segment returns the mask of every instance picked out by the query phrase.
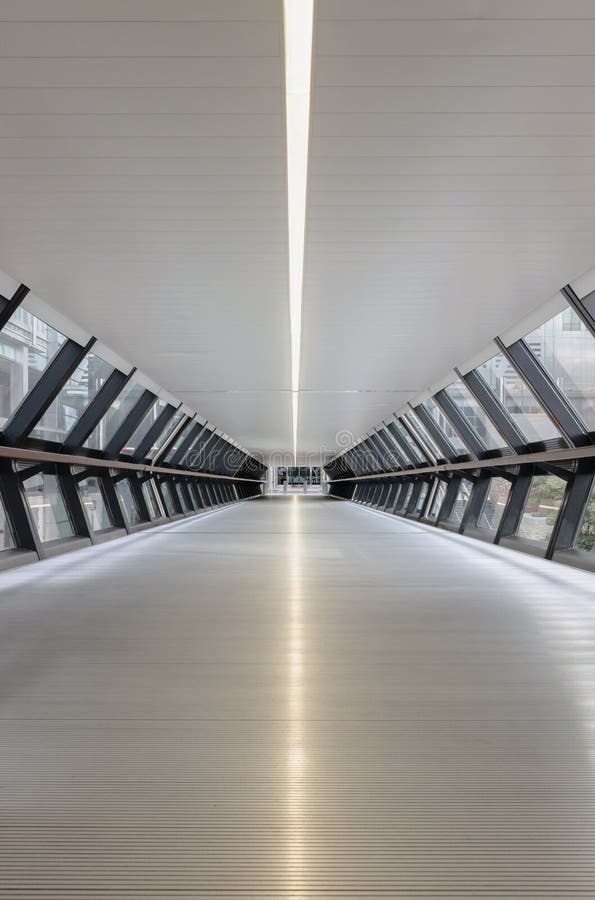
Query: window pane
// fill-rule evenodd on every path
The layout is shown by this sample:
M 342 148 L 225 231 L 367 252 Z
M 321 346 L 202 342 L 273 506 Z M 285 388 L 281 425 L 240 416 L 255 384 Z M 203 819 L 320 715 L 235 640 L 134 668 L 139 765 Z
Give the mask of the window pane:
M 3 550 L 15 547 L 15 543 L 10 524 L 3 504 L 0 500 L 0 551 Z
M 153 482 L 150 480 L 142 483 L 142 489 L 146 504 L 149 510 L 150 517 L 154 519 L 163 517 L 165 514 L 159 496 L 155 490 Z
M 577 549 L 584 551 L 595 551 L 595 480 L 584 515 L 575 545 Z
M 121 502 L 126 520 L 131 525 L 141 523 L 142 519 L 128 479 L 125 479 L 116 483 L 115 488 Z
M 118 396 L 113 402 L 100 422 L 85 443 L 84 446 L 90 449 L 103 450 L 114 436 L 140 398 L 144 391 L 144 387 L 136 382 L 130 380 L 124 387 Z
M 95 477 L 89 477 L 78 482 L 82 497 L 82 501 L 93 531 L 100 531 L 106 529 L 111 528 L 113 524 L 103 497 L 99 479 Z
M 472 485 L 469 481 L 462 479 L 459 485 L 455 501 L 448 519 L 449 522 L 457 524 L 461 524 L 471 493 Z
M 419 514 L 422 511 L 426 497 L 428 493 L 429 486 L 427 482 L 424 482 L 421 487 L 416 503 L 415 508 L 415 512 Z
M 89 353 L 75 371 L 36 427 L 32 432 L 32 436 L 40 439 L 62 443 L 66 436 L 95 395 L 105 382 L 113 370 L 113 366 L 94 354 Z
M 486 449 L 493 450 L 506 447 L 506 442 L 500 435 L 476 400 L 463 382 L 459 378 L 445 389 L 446 393 L 457 407 L 467 423 L 476 434 Z
M 170 516 L 178 515 L 178 511 L 175 498 L 174 497 L 172 486 L 170 482 L 161 482 L 161 488 L 167 513 Z
M 178 426 L 184 416 L 184 412 L 178 411 L 166 426 L 163 431 L 150 449 L 147 455 L 147 459 L 152 459 Z
M 524 340 L 577 411 L 590 430 L 595 430 L 595 340 L 571 308 L 562 312 L 526 336 Z
M 429 519 L 434 521 L 437 519 L 446 491 L 447 487 L 446 483 L 439 479 L 435 488 L 434 494 L 432 498 L 428 515 Z
M 22 306 L 17 309 L 0 334 L 0 427 L 4 427 L 8 419 L 37 382 L 67 338 L 30 313 Z
M 192 507 L 190 504 L 185 492 L 184 487 L 181 483 L 176 483 L 177 492 L 182 508 L 186 512 L 192 511 Z
M 533 477 L 528 497 L 517 532 L 517 536 L 546 545 L 548 541 L 555 524 L 565 491 L 566 481 L 555 476 L 547 475 Z
M 163 458 L 163 462 L 170 463 L 175 456 L 179 449 L 190 433 L 191 429 L 195 427 L 196 423 L 194 420 L 189 420 L 180 433 L 176 436 L 167 450 Z
M 41 541 L 46 542 L 69 537 L 73 535 L 73 530 L 67 510 L 62 497 L 57 477 L 51 474 L 38 474 L 24 481 L 25 496 Z
M 405 512 L 408 507 L 409 503 L 413 489 L 413 483 L 409 483 L 405 491 L 400 495 L 399 500 L 399 504 L 397 508 Z
M 414 432 L 416 432 L 427 448 L 431 452 L 435 459 L 443 458 L 444 455 L 437 445 L 417 415 L 412 410 L 404 414 L 404 417 L 410 424 Z
M 410 436 L 402 424 L 397 419 L 389 423 L 387 427 L 391 431 L 396 434 L 397 438 L 400 438 L 400 444 L 403 448 L 402 453 L 406 452 L 409 463 L 413 465 L 419 465 L 425 462 Z
M 560 433 L 543 409 L 532 391 L 503 354 L 497 354 L 476 370 L 486 383 L 490 390 L 508 413 L 529 443 L 548 440 L 560 437 Z
M 133 434 L 129 439 L 126 445 L 122 450 L 122 454 L 129 455 L 133 454 L 139 445 L 164 409 L 167 405 L 167 401 L 157 399 L 137 427 Z
M 433 399 L 429 398 L 421 404 L 432 417 L 438 427 L 443 433 L 451 445 L 458 456 L 465 455 L 469 455 L 469 451 L 458 434 L 453 428 Z
M 490 480 L 489 488 L 481 510 L 477 520 L 477 527 L 495 534 L 497 530 L 507 502 L 510 491 L 511 485 L 506 479 L 495 477 Z

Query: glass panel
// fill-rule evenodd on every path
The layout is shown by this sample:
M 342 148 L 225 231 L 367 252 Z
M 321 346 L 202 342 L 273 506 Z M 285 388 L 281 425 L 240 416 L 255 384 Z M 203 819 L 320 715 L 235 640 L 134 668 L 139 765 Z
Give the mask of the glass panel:
M 418 434 L 420 439 L 431 453 L 435 460 L 442 458 L 444 455 L 435 442 L 417 415 L 412 410 L 404 414 L 404 418 L 408 421 L 414 431 Z
M 78 420 L 82 413 L 113 371 L 113 366 L 94 354 L 89 353 L 75 371 L 32 432 L 32 436 L 44 440 L 62 443 L 68 433 Z
M 51 474 L 41 473 L 23 481 L 25 496 L 41 541 L 46 542 L 69 537 L 73 535 L 73 528 L 62 496 L 57 477 Z
M 78 482 L 82 497 L 82 501 L 84 506 L 93 531 L 99 531 L 111 528 L 113 524 L 103 497 L 99 479 L 95 477 L 88 477 Z
M 398 509 L 404 511 L 407 509 L 411 496 L 413 489 L 413 483 L 410 483 L 406 488 L 406 490 L 400 495 Z
M 160 518 L 165 516 L 165 510 L 164 510 L 159 496 L 154 486 L 153 482 L 151 480 L 143 482 L 142 486 L 143 494 L 149 510 L 150 515 L 152 519 Z
M 477 520 L 477 527 L 495 534 L 498 528 L 509 496 L 511 485 L 507 480 L 499 477 L 495 477 L 490 480 L 489 488 L 485 499 Z
M 167 513 L 170 516 L 174 516 L 179 514 L 171 483 L 169 482 L 161 482 L 161 488 Z
M 595 340 L 573 310 L 567 309 L 527 335 L 524 340 L 577 411 L 590 430 L 595 430 Z
M 432 417 L 438 427 L 443 433 L 453 448 L 457 456 L 465 455 L 469 455 L 469 451 L 458 434 L 453 428 L 433 399 L 429 398 L 421 404 Z
M 121 454 L 129 455 L 133 454 L 139 445 L 164 409 L 168 405 L 166 401 L 158 399 L 151 407 L 145 416 L 141 421 L 123 449 Z
M 182 411 L 177 411 L 157 439 L 154 444 L 150 449 L 147 455 L 147 459 L 152 459 L 178 426 L 185 415 Z
M 564 480 L 552 475 L 542 475 L 533 477 L 528 497 L 517 532 L 517 536 L 545 545 L 548 541 L 555 524 L 556 520 L 564 495 L 566 484 Z
M 181 446 L 197 423 L 193 420 L 189 420 L 180 433 L 176 436 L 168 450 L 163 458 L 163 462 L 170 463 L 175 456 Z
M 24 398 L 37 383 L 45 370 L 67 338 L 20 306 L 9 320 L 0 334 L 0 427 L 2 428 Z
M 429 487 L 428 483 L 424 482 L 422 485 L 416 501 L 415 509 L 415 513 L 420 514 L 423 508 L 428 491 Z
M 182 508 L 186 512 L 192 511 L 192 508 L 186 496 L 186 493 L 182 484 L 180 483 L 176 483 L 176 487 L 178 495 Z
M 575 544 L 576 548 L 583 551 L 595 551 L 595 482 L 594 482 L 581 525 Z
M 15 543 L 10 524 L 3 504 L 0 500 L 0 551 L 7 549 L 13 548 L 15 547 Z
M 135 499 L 128 479 L 124 479 L 115 483 L 115 488 L 121 502 L 126 520 L 129 525 L 137 524 L 143 521 L 137 503 Z
M 545 412 L 529 387 L 503 354 L 498 354 L 479 367 L 476 371 L 483 379 L 493 394 L 505 409 L 529 443 L 548 440 L 560 437 L 560 433 Z
M 430 506 L 428 517 L 431 520 L 435 521 L 437 518 L 447 490 L 447 485 L 444 481 L 439 480 L 435 489 Z
M 129 380 L 113 403 L 83 446 L 96 450 L 103 450 L 114 436 L 138 401 L 145 390 L 143 386 L 136 382 Z
M 445 392 L 457 407 L 467 423 L 476 434 L 486 449 L 491 450 L 503 448 L 507 446 L 505 441 L 500 435 L 479 404 L 463 382 L 458 379 L 446 388 Z
M 459 485 L 455 501 L 448 519 L 449 522 L 457 524 L 461 524 L 471 493 L 472 487 L 472 483 L 464 479 L 462 479 Z
M 424 465 L 427 461 L 401 422 L 397 419 L 393 423 L 406 447 L 409 456 L 415 464 L 419 464 Z

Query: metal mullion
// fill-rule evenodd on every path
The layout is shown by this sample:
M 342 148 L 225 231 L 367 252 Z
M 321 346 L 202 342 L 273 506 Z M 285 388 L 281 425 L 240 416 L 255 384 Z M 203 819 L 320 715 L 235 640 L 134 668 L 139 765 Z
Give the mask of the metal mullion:
M 195 421 L 193 425 L 189 429 L 188 433 L 181 443 L 179 447 L 168 464 L 175 467 L 179 467 L 187 465 L 184 461 L 187 454 L 201 434 L 204 430 L 205 425 Z
M 33 551 L 37 554 L 39 559 L 45 558 L 46 554 L 34 523 L 33 517 L 26 498 L 22 480 L 13 462 L 3 458 L 0 462 L 0 491 L 4 508 L 17 549 L 21 549 Z
M 19 307 L 29 292 L 29 288 L 21 283 L 11 298 L 0 296 L 0 330 L 4 328 L 7 323 Z
M 340 458 L 341 461 L 340 464 L 341 469 L 345 471 L 346 473 L 350 473 L 350 475 L 356 475 L 351 465 L 350 458 L 346 452 Z
M 532 466 L 523 466 L 513 481 L 503 513 L 493 543 L 499 543 L 502 538 L 512 537 L 516 534 L 527 500 L 530 491 L 533 474 Z
M 179 409 L 181 404 L 177 408 L 172 404 L 168 404 L 159 415 L 137 447 L 131 457 L 132 461 L 140 461 L 147 458 L 148 453 L 155 442 L 163 432 L 171 420 Z
M 455 369 L 460 379 L 466 386 L 481 408 L 492 423 L 500 435 L 514 452 L 519 452 L 527 446 L 527 440 L 506 410 L 489 388 L 483 379 L 477 372 L 473 371 L 463 374 L 457 369 Z
M 430 464 L 435 464 L 436 460 L 418 437 L 413 427 L 404 416 L 397 416 L 398 421 L 408 434 L 414 445 L 418 449 L 422 462 L 424 459 Z
M 18 445 L 26 438 L 60 392 L 72 374 L 96 342 L 96 338 L 91 338 L 84 347 L 69 339 L 64 343 L 38 381 L 26 396 L 8 421 L 4 431 L 5 442 L 12 445 Z
M 119 455 L 134 432 L 154 404 L 157 400 L 157 396 L 152 391 L 145 389 L 143 393 L 105 448 L 103 452 L 104 457 L 114 459 Z
M 573 549 L 576 537 L 580 528 L 586 507 L 590 498 L 594 476 L 592 466 L 585 462 L 578 467 L 567 486 L 564 497 L 546 552 L 546 558 L 552 558 L 557 551 Z
M 374 436 L 374 440 L 382 447 L 385 454 L 388 454 L 389 464 L 389 468 L 385 467 L 384 471 L 389 471 L 394 470 L 395 464 L 397 468 L 403 468 L 401 460 L 393 448 L 389 443 L 384 433 L 385 429 L 375 429 Z
M 421 404 L 416 407 L 411 407 L 418 417 L 448 461 L 452 462 L 456 459 L 458 455 L 455 449 L 450 443 L 447 437 L 424 406 Z
M 581 299 L 579 298 L 570 285 L 566 285 L 561 291 L 567 301 L 586 327 L 595 338 L 595 292 L 592 292 Z
M 374 456 L 377 460 L 380 466 L 380 472 L 391 471 L 391 466 L 389 460 L 390 458 L 392 463 L 392 457 L 387 458 L 387 454 L 383 443 L 379 438 L 376 432 L 369 434 L 368 440 L 373 452 Z
M 454 507 L 458 493 L 459 488 L 463 479 L 462 476 L 455 475 L 446 481 L 446 491 L 437 513 L 435 524 L 438 525 L 440 522 L 448 519 Z M 436 477 L 436 490 L 439 489 L 440 482 L 446 480 Z
M 411 458 L 411 451 L 407 447 L 403 437 L 400 434 L 392 421 L 389 421 L 386 425 L 386 429 L 391 436 L 394 442 L 400 449 L 407 463 L 406 468 L 417 468 L 418 464 L 416 460 Z
M 220 474 L 219 469 L 221 466 L 221 461 L 222 457 L 225 453 L 225 449 L 228 445 L 227 440 L 222 436 L 220 436 L 216 444 L 211 448 L 210 455 L 211 457 L 209 471 L 211 471 L 215 474 Z
M 75 535 L 88 538 L 94 545 L 95 541 L 94 533 L 86 514 L 80 491 L 79 485 L 69 466 L 54 466 L 55 473 L 63 499 L 69 514 Z
M 132 369 L 127 375 L 117 369 L 114 369 L 92 399 L 75 424 L 67 434 L 60 448 L 60 452 L 70 453 L 80 449 L 105 415 L 114 401 L 129 381 L 136 369 Z
M 354 462 L 354 471 L 356 476 L 367 474 L 367 463 L 357 444 L 348 450 Z
M 433 400 L 441 410 L 468 449 L 471 455 L 476 458 L 481 458 L 485 456 L 488 449 L 484 446 L 450 396 L 442 389 L 433 396 Z
M 353 446 L 346 452 L 345 456 L 348 461 L 348 466 L 352 469 L 353 477 L 357 477 L 363 473 L 362 468 L 362 464 L 359 455 L 356 453 L 355 446 Z
M 526 381 L 545 410 L 553 420 L 558 429 L 572 446 L 584 446 L 590 443 L 586 427 L 567 399 L 554 383 L 541 363 L 522 339 L 507 347 L 500 339 L 496 338 L 496 342 L 503 355 L 508 359 Z
M 103 495 L 112 521 L 115 527 L 125 529 L 127 533 L 131 533 L 131 529 L 124 511 L 122 503 L 115 487 L 116 479 L 109 469 L 101 475 L 103 490 Z
M 378 435 L 382 434 L 382 438 L 384 442 L 389 449 L 391 454 L 396 459 L 399 469 L 406 469 L 410 467 L 408 456 L 404 455 L 401 445 L 397 443 L 393 434 L 388 428 L 387 423 L 383 423 L 382 429 L 382 433 L 379 430 Z
M 151 516 L 142 487 L 142 483 L 138 476 L 134 473 L 131 473 L 128 479 L 132 494 L 135 500 L 142 519 L 145 522 L 151 522 Z
M 179 423 L 157 451 L 151 462 L 153 466 L 157 465 L 159 460 L 167 455 L 168 450 L 171 446 L 178 438 L 185 429 L 194 416 L 184 415 L 183 416 Z
M 206 471 L 206 465 L 207 459 L 206 452 L 209 445 L 213 440 L 215 444 L 212 444 L 211 449 L 218 443 L 218 437 L 217 432 L 208 428 L 209 434 L 203 442 L 202 437 L 200 447 L 197 451 L 199 459 L 199 464 L 198 471 Z

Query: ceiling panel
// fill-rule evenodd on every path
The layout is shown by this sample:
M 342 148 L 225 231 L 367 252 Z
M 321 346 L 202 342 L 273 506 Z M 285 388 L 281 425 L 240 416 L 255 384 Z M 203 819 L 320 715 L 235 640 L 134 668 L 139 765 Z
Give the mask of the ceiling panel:
M 76 0 L 22 0 L 0 2 L 0 267 L 29 285 L 39 295 L 252 450 L 291 445 L 284 85 L 281 3 L 276 0 Z
M 302 349 L 303 415 L 299 440 L 304 449 L 339 446 L 336 434 L 365 432 L 383 417 L 393 397 L 405 399 L 426 388 L 593 263 L 595 228 L 595 61 L 593 55 L 595 20 L 592 5 L 585 2 L 458 0 L 318 0 L 315 32 Z

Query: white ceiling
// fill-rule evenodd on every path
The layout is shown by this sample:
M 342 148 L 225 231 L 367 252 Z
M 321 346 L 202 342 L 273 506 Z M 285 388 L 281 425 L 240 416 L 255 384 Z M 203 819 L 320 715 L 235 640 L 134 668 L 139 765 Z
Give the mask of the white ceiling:
M 291 447 L 287 229 L 281 0 L 51 0 L 0 0 L 0 266 L 252 450 L 283 451 Z M 334 451 L 347 434 L 357 436 L 465 358 L 595 262 L 595 13 L 591 0 L 317 0 L 305 273 L 299 445 L 302 452 Z

